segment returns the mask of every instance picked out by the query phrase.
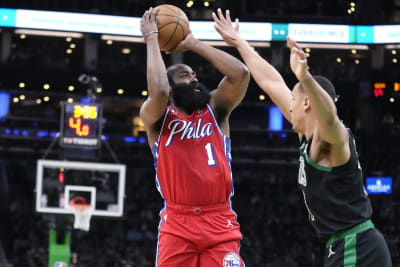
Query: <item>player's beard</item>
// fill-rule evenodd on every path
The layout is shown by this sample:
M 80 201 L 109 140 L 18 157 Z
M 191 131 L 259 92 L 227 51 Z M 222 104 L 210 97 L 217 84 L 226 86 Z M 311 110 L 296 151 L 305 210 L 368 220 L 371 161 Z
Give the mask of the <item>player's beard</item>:
M 209 103 L 210 95 L 208 91 L 205 86 L 196 82 L 194 82 L 189 84 L 185 83 L 181 83 L 175 84 L 172 88 L 172 95 L 175 106 L 182 109 L 189 114 L 192 114 L 194 110 L 205 107 Z M 199 91 L 194 90 L 198 89 Z

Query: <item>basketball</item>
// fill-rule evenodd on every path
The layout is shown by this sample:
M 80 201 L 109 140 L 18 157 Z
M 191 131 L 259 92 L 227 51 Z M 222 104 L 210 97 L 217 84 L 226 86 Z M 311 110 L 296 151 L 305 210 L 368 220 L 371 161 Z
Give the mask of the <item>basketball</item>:
M 187 36 L 190 31 L 189 25 L 189 21 L 185 13 L 179 8 L 173 5 L 164 4 L 158 6 L 159 10 L 156 17 L 156 21 L 159 33 L 158 36 L 158 42 L 161 50 L 167 52 L 174 50 L 179 43 Z

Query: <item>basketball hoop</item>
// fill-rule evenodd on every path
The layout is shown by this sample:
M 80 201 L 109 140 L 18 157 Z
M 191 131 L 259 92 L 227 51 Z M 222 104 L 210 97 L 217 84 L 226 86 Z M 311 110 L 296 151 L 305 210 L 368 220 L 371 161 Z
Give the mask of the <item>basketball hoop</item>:
M 71 201 L 68 208 L 74 213 L 74 228 L 76 229 L 80 229 L 85 231 L 89 231 L 90 227 L 90 220 L 94 210 L 94 208 L 92 205 L 84 203 L 75 203 Z

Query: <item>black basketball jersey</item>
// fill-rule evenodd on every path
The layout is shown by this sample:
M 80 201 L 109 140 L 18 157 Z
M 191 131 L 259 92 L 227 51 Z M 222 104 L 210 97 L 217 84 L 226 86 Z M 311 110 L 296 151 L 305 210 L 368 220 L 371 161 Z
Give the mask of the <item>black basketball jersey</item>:
M 347 163 L 337 167 L 327 167 L 321 166 L 310 160 L 308 156 L 309 148 L 312 141 L 312 136 L 308 141 L 303 136 L 300 146 L 300 150 L 298 182 L 302 191 L 306 207 L 308 211 L 310 221 L 317 232 L 320 238 L 324 240 L 336 232 L 349 228 L 362 222 L 371 217 L 372 213 L 372 208 L 363 182 L 362 171 L 359 160 L 354 138 L 350 130 L 348 129 L 351 156 Z

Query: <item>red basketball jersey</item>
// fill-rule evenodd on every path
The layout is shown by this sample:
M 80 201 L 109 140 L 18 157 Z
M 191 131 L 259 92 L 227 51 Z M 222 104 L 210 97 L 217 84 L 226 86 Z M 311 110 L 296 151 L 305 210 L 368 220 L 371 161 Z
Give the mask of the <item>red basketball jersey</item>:
M 230 164 L 231 159 L 230 150 L 230 139 L 223 134 L 218 125 L 211 108 L 208 104 L 205 108 L 196 110 L 189 116 L 184 115 L 175 108 L 170 106 L 167 109 L 159 137 L 152 150 L 155 161 L 157 187 L 161 194 L 167 203 L 186 205 L 210 205 L 228 202 L 233 192 L 233 188 Z

